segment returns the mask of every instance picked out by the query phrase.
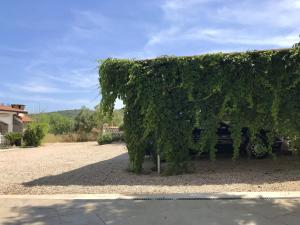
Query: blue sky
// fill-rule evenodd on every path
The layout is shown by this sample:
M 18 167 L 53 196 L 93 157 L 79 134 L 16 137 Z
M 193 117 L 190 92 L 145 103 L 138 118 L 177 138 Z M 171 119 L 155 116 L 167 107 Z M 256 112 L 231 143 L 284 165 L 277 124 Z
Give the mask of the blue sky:
M 300 0 L 150 0 L 106 0 L 8 0 L 1 1 L 0 17 L 0 103 L 21 103 L 26 104 L 30 112 L 47 111 L 78 108 L 84 105 L 93 108 L 100 100 L 98 78 L 97 60 L 109 57 L 128 58 L 147 58 L 165 55 L 192 55 L 210 52 L 223 52 L 259 49 L 289 47 L 299 41 L 300 27 Z M 121 103 L 117 102 L 117 107 L 121 107 Z

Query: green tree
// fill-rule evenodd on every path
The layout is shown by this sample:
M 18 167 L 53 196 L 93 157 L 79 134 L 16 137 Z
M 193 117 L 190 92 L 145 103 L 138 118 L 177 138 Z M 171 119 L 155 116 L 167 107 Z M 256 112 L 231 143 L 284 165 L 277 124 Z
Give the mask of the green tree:
M 36 120 L 35 121 L 42 123 L 45 123 L 49 125 L 49 133 L 55 134 L 56 135 L 70 133 L 73 129 L 74 124 L 74 120 L 66 116 L 64 116 L 58 113 L 40 113 L 42 114 L 35 115 L 32 117 Z
M 108 115 L 104 115 L 104 114 L 100 106 L 100 104 L 99 104 L 95 106 L 95 110 L 96 116 L 95 116 L 97 124 L 99 125 L 100 124 L 106 123 L 112 126 L 118 126 L 118 127 L 122 125 L 123 123 L 124 113 L 124 109 L 120 109 L 114 110 L 112 115 L 111 117 Z
M 75 117 L 74 128 L 75 131 L 81 133 L 89 133 L 96 125 L 95 117 L 95 113 L 88 109 L 87 107 L 83 106 L 77 116 Z
M 60 134 L 64 134 L 69 133 L 72 131 L 73 127 L 73 121 L 70 119 L 57 113 L 56 113 L 49 115 L 49 124 L 50 128 L 49 132 L 55 134 L 55 135 Z

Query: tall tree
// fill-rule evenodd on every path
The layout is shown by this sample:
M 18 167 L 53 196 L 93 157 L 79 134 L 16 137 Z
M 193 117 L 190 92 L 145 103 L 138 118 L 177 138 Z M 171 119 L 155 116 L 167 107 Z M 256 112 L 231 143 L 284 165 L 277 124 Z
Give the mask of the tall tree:
M 75 117 L 74 130 L 80 133 L 87 133 L 91 131 L 96 125 L 95 117 L 95 113 L 88 109 L 87 107 L 83 106 L 77 116 Z

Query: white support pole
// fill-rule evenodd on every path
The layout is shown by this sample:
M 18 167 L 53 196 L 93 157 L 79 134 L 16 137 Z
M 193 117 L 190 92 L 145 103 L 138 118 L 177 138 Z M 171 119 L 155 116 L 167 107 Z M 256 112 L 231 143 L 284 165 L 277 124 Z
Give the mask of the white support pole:
M 159 175 L 161 171 L 160 164 L 160 156 L 161 155 L 157 154 L 157 171 Z

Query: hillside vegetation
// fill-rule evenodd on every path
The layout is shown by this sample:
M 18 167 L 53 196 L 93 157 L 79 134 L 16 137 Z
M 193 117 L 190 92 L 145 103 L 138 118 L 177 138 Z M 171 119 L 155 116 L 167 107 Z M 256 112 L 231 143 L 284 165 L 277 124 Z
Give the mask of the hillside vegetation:
M 83 107 L 80 109 L 68 110 L 64 110 L 52 112 L 44 112 L 36 114 L 31 114 L 30 116 L 34 121 L 48 124 L 49 128 L 49 133 L 56 135 L 67 134 L 83 130 L 88 134 L 93 128 L 97 128 L 100 124 L 107 123 L 112 126 L 119 126 L 123 123 L 123 119 L 124 111 L 123 109 L 114 110 L 112 121 L 105 117 L 104 118 L 99 116 L 100 111 L 99 107 L 95 107 L 95 110 L 93 110 Z

